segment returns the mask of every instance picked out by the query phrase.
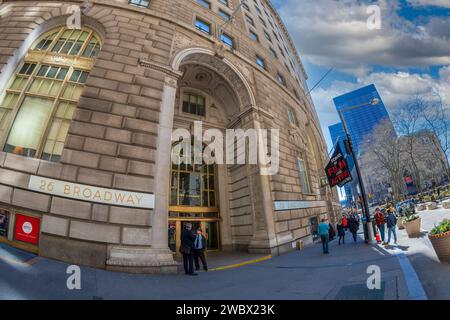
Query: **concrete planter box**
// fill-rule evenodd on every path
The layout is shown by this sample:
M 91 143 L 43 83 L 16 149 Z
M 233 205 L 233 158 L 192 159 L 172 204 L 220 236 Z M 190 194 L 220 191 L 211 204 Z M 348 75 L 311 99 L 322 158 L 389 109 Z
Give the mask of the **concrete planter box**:
M 433 210 L 437 209 L 437 204 L 433 202 L 431 204 L 430 202 L 427 206 L 428 211 L 429 210 Z
M 417 206 L 417 210 L 419 211 L 423 211 L 427 210 L 427 205 L 425 204 L 421 204 Z
M 441 262 L 449 262 L 450 264 L 450 231 L 443 234 L 435 235 L 429 235 L 429 238 L 438 257 Z
M 421 228 L 421 218 L 418 218 L 418 219 L 408 222 L 404 222 L 403 224 L 405 228 L 409 238 L 412 238 L 420 236 Z
M 446 209 L 450 209 L 450 200 L 445 200 L 447 201 L 443 201 L 443 208 Z

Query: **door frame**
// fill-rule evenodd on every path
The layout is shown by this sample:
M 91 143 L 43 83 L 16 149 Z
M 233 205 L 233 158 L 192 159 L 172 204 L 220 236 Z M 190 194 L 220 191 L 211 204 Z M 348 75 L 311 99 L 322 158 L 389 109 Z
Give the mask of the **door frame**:
M 180 254 L 178 249 L 179 249 L 181 245 L 181 241 L 182 223 L 185 222 L 200 223 L 201 228 L 206 236 L 206 223 L 213 222 L 217 223 L 216 227 L 218 247 L 217 249 L 209 249 L 207 248 L 206 252 L 217 252 L 221 250 L 220 231 L 220 218 L 212 218 L 208 219 L 204 218 L 169 218 L 167 223 L 171 223 L 175 222 L 176 226 L 175 233 L 176 245 L 176 249 L 175 253 L 178 257 Z

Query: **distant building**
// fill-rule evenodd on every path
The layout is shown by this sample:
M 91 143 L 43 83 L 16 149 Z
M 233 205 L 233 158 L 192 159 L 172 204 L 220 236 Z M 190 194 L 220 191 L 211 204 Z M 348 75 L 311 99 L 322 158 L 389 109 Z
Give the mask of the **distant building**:
M 340 96 L 333 99 L 336 107 L 336 111 L 341 112 L 352 140 L 355 152 L 359 159 L 364 152 L 364 146 L 365 138 L 372 133 L 376 126 L 384 120 L 389 119 L 389 114 L 374 84 L 367 86 Z M 341 122 L 329 127 L 330 133 L 335 143 L 339 137 L 342 137 L 341 146 L 345 150 L 343 143 L 345 136 L 344 128 Z M 346 193 L 348 198 L 356 199 L 359 192 L 357 185 L 356 173 L 353 172 L 354 179 L 352 183 L 348 184 L 345 188 Z M 366 191 L 370 194 L 374 194 L 375 187 L 370 184 L 366 185 Z M 352 158 L 349 163 L 351 169 L 354 166 Z M 374 106 L 371 102 L 375 100 L 378 102 Z

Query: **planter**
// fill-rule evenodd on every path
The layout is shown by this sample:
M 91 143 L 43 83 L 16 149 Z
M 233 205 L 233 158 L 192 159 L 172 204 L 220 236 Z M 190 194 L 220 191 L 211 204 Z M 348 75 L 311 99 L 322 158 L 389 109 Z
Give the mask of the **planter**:
M 437 209 L 437 204 L 433 202 L 432 202 L 428 204 L 427 207 L 428 210 L 433 210 Z
M 441 262 L 450 262 L 450 231 L 443 234 L 435 235 L 429 235 L 429 238 L 438 257 Z
M 446 209 L 450 209 L 450 200 L 446 200 L 441 204 L 443 204 L 443 208 Z
M 425 204 L 421 204 L 417 206 L 417 210 L 419 211 L 423 211 L 427 210 L 427 205 Z
M 409 238 L 419 237 L 421 233 L 421 218 L 419 218 L 409 222 L 404 222 L 403 224 L 405 228 Z

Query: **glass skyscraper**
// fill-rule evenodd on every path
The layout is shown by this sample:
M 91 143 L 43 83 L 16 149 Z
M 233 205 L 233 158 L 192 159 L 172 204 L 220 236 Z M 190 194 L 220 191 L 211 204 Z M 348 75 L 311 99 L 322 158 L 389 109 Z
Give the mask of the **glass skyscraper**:
M 342 110 L 343 117 L 347 126 L 349 132 L 357 155 L 362 152 L 362 145 L 366 136 L 372 133 L 374 129 L 382 120 L 389 119 L 389 115 L 375 85 L 371 84 L 371 85 L 364 87 L 338 97 L 334 98 L 334 103 L 338 112 Z M 376 105 L 371 105 L 371 103 L 375 98 L 380 102 Z
M 389 119 L 389 115 L 375 85 L 370 85 L 340 96 L 333 99 L 338 112 L 342 111 L 342 115 L 349 131 L 357 157 L 364 153 L 363 143 L 366 136 L 372 133 L 376 126 L 384 120 Z M 331 137 L 334 144 L 339 140 L 340 146 L 345 154 L 345 147 L 343 142 L 346 138 L 343 124 L 340 122 L 329 127 Z M 354 180 L 344 187 L 347 198 L 356 198 L 356 190 L 357 181 L 354 169 L 352 173 Z M 354 168 L 353 158 L 347 154 L 350 169 Z M 370 103 L 375 99 L 379 100 L 375 106 Z

